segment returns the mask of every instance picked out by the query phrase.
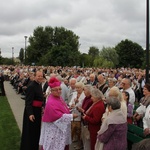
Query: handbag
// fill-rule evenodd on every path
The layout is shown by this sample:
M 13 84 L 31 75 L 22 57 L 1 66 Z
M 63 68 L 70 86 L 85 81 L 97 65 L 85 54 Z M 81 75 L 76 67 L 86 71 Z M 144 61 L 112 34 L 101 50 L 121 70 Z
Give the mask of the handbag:
M 97 139 L 95 146 L 95 150 L 103 150 L 103 146 L 104 144 Z
M 90 139 L 90 133 L 88 129 L 88 126 L 84 126 L 83 129 L 84 138 L 86 139 Z

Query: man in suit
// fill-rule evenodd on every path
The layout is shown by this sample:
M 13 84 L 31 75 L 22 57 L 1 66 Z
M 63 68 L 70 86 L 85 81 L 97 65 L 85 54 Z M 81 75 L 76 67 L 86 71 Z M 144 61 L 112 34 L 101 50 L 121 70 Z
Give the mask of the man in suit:
M 76 85 L 76 78 L 71 78 L 69 81 L 69 85 L 68 96 L 67 94 L 68 98 L 68 105 L 71 100 L 74 92 L 76 92 L 75 83 Z
M 1 71 L 0 73 L 0 92 L 2 96 L 5 96 L 4 81 L 4 77 Z
M 87 83 L 88 84 L 93 85 L 91 86 L 96 86 L 97 82 L 96 76 L 93 72 L 91 75 L 90 73 L 89 79 Z
M 26 93 L 26 95 L 25 106 L 23 120 L 23 124 L 21 140 L 20 150 L 39 150 L 39 142 L 41 126 L 41 121 L 42 113 L 43 101 L 44 101 L 42 88 L 41 84 L 43 80 L 43 72 L 41 71 L 36 71 L 34 81 L 33 80 L 27 88 Z

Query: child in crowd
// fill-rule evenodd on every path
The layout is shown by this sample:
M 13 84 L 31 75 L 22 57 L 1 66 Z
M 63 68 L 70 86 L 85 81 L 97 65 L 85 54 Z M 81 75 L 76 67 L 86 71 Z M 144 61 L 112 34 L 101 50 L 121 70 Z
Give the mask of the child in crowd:
M 125 91 L 122 92 L 123 96 L 123 97 L 127 104 L 127 122 L 130 124 L 132 124 L 133 120 L 132 122 L 133 112 L 133 106 L 129 101 L 129 93 Z

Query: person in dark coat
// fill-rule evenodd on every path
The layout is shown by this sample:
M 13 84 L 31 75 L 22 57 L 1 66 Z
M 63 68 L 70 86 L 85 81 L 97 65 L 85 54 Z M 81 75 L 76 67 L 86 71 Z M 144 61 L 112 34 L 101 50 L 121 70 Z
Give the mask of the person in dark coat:
M 97 78 L 98 80 L 98 81 L 96 85 L 97 88 L 104 94 L 105 94 L 106 90 L 107 92 L 108 86 L 106 82 L 105 78 L 101 73 L 100 76 L 99 74 Z
M 84 99 L 82 105 L 82 107 L 78 107 L 78 109 L 82 114 L 83 116 L 84 112 L 85 112 L 90 108 L 93 103 L 92 99 L 91 98 L 91 91 L 93 87 L 90 85 L 85 85 L 84 88 L 84 93 L 86 97 Z M 88 123 L 81 118 L 81 130 L 82 138 L 83 146 L 85 150 L 91 150 L 90 145 L 90 139 L 88 139 L 88 134 L 87 136 L 86 128 L 88 127 Z
M 0 71 L 0 89 L 1 93 L 0 91 L 1 95 L 1 96 L 5 96 L 4 81 L 4 77 L 2 73 Z
M 87 84 L 89 84 L 95 87 L 97 83 L 97 79 L 95 74 L 93 72 L 91 75 L 90 73 L 89 80 L 88 79 Z
M 44 99 L 44 103 L 43 104 L 45 108 L 46 98 L 46 91 L 48 87 L 48 82 L 45 76 L 44 77 L 42 83 L 42 88 Z
M 43 72 L 41 71 L 37 71 L 35 74 L 35 78 L 33 82 L 32 81 L 28 87 L 27 86 L 26 96 L 24 113 L 23 120 L 23 124 L 21 140 L 20 150 L 39 150 L 39 143 L 41 124 L 41 118 L 43 102 L 43 95 L 41 83 L 43 79 Z

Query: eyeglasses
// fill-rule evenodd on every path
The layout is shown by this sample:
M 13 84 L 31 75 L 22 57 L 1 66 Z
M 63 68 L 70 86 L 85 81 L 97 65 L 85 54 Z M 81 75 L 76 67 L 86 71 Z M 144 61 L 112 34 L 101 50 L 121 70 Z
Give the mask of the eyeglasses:
M 121 82 L 123 83 L 120 84 L 125 85 L 126 83 Z
M 56 92 L 63 90 L 60 88 L 56 88 L 54 89 L 50 89 L 53 91 L 58 91 Z

